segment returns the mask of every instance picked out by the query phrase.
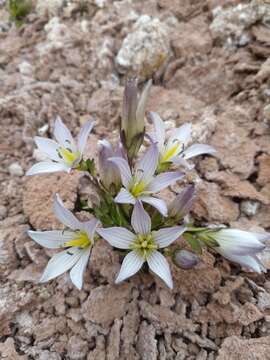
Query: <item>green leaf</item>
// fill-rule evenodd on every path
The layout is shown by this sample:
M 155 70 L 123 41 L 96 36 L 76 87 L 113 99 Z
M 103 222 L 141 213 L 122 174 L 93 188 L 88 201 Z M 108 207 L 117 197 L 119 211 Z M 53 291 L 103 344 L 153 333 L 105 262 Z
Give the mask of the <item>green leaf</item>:
M 202 253 L 202 246 L 198 238 L 192 234 L 188 233 L 184 233 L 183 237 L 189 244 L 194 252 L 201 255 Z

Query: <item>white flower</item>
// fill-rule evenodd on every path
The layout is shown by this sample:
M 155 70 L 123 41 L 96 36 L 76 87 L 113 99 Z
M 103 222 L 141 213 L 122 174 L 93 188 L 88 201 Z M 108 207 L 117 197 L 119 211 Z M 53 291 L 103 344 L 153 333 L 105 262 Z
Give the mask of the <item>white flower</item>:
M 48 173 L 61 171 L 70 172 L 71 169 L 77 167 L 81 160 L 88 136 L 93 127 L 94 122 L 88 121 L 81 129 L 78 138 L 77 145 L 75 142 L 68 128 L 63 123 L 59 116 L 56 118 L 54 129 L 54 135 L 57 141 L 57 143 L 53 140 L 36 136 L 34 140 L 39 150 L 47 156 L 48 160 L 43 161 L 33 165 L 27 172 L 26 175 L 44 174 Z
M 155 273 L 166 283 L 169 288 L 173 287 L 172 277 L 167 259 L 157 250 L 167 247 L 178 238 L 185 230 L 185 226 L 178 226 L 161 229 L 157 231 L 151 231 L 151 221 L 150 217 L 144 209 L 141 202 L 137 201 L 134 207 L 131 219 L 131 224 L 136 234 L 123 227 L 116 227 L 97 229 L 98 234 L 111 244 L 114 247 L 121 249 L 131 250 L 124 258 L 121 268 L 116 280 L 116 284 L 137 273 L 141 268 L 144 262 L 146 262 L 151 270 Z
M 249 232 L 236 229 L 221 229 L 221 230 L 211 233 L 211 237 L 217 242 L 219 246 L 215 247 L 214 249 L 223 256 L 229 260 L 237 263 L 254 271 L 259 273 L 266 270 L 260 261 L 257 256 L 265 247 L 263 243 L 265 240 L 270 238 L 270 233 L 261 233 L 263 234 Z
M 137 200 L 139 200 L 149 204 L 156 208 L 163 216 L 167 216 L 167 207 L 164 201 L 153 196 L 152 195 L 171 185 L 182 178 L 184 174 L 180 172 L 166 172 L 156 176 L 154 175 L 158 164 L 158 149 L 156 144 L 152 144 L 149 149 L 137 163 L 134 170 L 134 174 L 133 175 L 128 163 L 124 158 L 115 157 L 110 159 L 113 163 L 117 165 L 119 169 L 123 186 L 124 186 L 120 191 L 114 200 L 118 203 L 135 204 Z
M 162 166 L 167 164 L 172 163 L 176 165 L 181 165 L 190 169 L 193 167 L 186 161 L 189 159 L 196 156 L 203 154 L 212 154 L 216 152 L 214 148 L 208 145 L 200 144 L 194 144 L 186 148 L 186 144 L 190 141 L 191 135 L 191 124 L 187 123 L 178 128 L 174 129 L 171 135 L 166 140 L 165 124 L 157 113 L 151 112 L 150 116 L 154 125 L 155 132 L 150 134 L 153 141 L 158 143 L 159 155 L 159 169 L 162 170 Z
M 70 230 L 48 231 L 28 231 L 29 236 L 40 245 L 50 249 L 63 248 L 67 248 L 67 249 L 54 255 L 49 261 L 39 282 L 46 282 L 58 276 L 71 269 L 70 276 L 72 283 L 79 289 L 81 289 L 83 284 L 83 275 L 86 268 L 94 241 L 94 235 L 99 222 L 96 218 L 86 222 L 81 222 L 68 210 L 64 206 L 59 196 L 56 194 L 54 201 L 54 212 L 59 221 L 65 225 Z

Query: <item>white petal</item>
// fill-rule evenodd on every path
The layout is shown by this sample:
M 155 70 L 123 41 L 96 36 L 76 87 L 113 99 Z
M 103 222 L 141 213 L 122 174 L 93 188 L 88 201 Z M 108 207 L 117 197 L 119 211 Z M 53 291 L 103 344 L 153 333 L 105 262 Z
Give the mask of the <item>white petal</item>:
M 125 159 L 118 157 L 111 157 L 113 158 L 109 158 L 108 160 L 114 163 L 118 168 L 120 172 L 122 183 L 126 188 L 127 188 L 132 178 L 131 171 L 128 163 Z
M 136 201 L 134 197 L 129 191 L 124 188 L 121 188 L 119 193 L 118 194 L 114 199 L 114 200 L 116 203 L 131 204 L 135 204 Z
M 180 142 L 182 144 L 186 144 L 190 138 L 191 134 L 191 130 L 192 126 L 190 123 L 185 123 L 180 127 L 174 130 L 171 135 L 168 141 L 168 147 L 170 147 L 176 140 Z
M 155 241 L 159 246 L 161 248 L 167 247 L 168 246 L 173 242 L 180 237 L 181 234 L 185 231 L 186 227 L 184 226 L 174 226 L 176 227 L 164 228 L 153 232 L 153 236 Z
M 138 255 L 135 251 L 131 251 L 126 255 L 124 259 L 119 273 L 116 279 L 115 283 L 118 283 L 132 276 L 140 270 L 144 262 L 144 259 Z
M 26 172 L 26 175 L 29 176 L 39 174 L 45 174 L 57 172 L 62 171 L 68 172 L 71 170 L 70 169 L 66 164 L 53 162 L 47 161 L 43 161 L 35 164 Z
M 152 144 L 145 154 L 142 157 L 139 161 L 136 166 L 136 177 L 139 181 L 142 180 L 146 183 L 148 183 L 152 178 L 156 170 L 158 162 L 158 158 L 159 154 L 157 145 L 156 144 Z
M 154 125 L 155 130 L 154 139 L 154 140 L 158 142 L 158 147 L 161 151 L 162 150 L 164 145 L 165 139 L 165 125 L 163 121 L 158 114 L 154 112 L 150 112 L 150 117 Z
M 75 265 L 79 259 L 81 255 L 82 250 L 77 248 L 70 248 L 53 256 L 48 263 L 40 280 L 40 282 L 45 282 L 50 280 L 62 274 L 67 271 Z
M 173 184 L 184 177 L 184 174 L 181 172 L 164 172 L 154 177 L 153 179 L 146 188 L 145 191 L 149 191 L 154 193 L 158 192 L 167 187 Z
M 216 150 L 211 146 L 203 144 L 193 144 L 185 150 L 182 154 L 182 155 L 184 158 L 185 159 L 189 159 L 196 156 L 204 154 L 211 154 L 216 153 Z
M 59 162 L 61 159 L 59 156 L 58 152 L 60 147 L 56 142 L 50 139 L 39 137 L 37 136 L 33 138 L 35 142 L 40 151 L 46 155 L 52 160 Z
M 265 245 L 257 239 L 257 238 L 253 233 L 236 229 L 222 229 L 215 234 L 214 237 L 219 244 L 221 248 L 225 251 L 234 255 L 251 255 L 263 250 L 265 247 Z
M 129 249 L 130 245 L 134 240 L 135 239 L 135 235 L 131 232 L 125 228 L 121 227 L 111 227 L 109 228 L 103 228 L 99 229 L 99 228 L 96 230 L 99 235 L 104 239 L 109 242 L 110 245 L 117 248 L 122 249 Z
M 270 233 L 268 232 L 256 233 L 258 232 L 254 233 L 256 232 L 251 232 L 252 235 L 256 237 L 256 239 L 263 243 L 265 243 L 265 241 L 270 239 Z
M 222 256 L 230 261 L 240 264 L 242 266 L 252 270 L 258 273 L 265 271 L 263 264 L 261 264 L 260 260 L 255 256 L 246 255 L 242 256 L 238 255 L 234 255 L 230 253 L 228 253 L 222 249 L 218 248 L 215 248 L 217 252 L 221 254 Z
M 173 164 L 177 166 L 182 167 L 188 170 L 192 170 L 194 168 L 194 164 L 189 163 L 189 162 L 182 157 L 181 158 L 181 154 L 180 156 L 175 156 L 170 159 L 170 160 Z
M 151 230 L 151 221 L 150 217 L 146 211 L 145 211 L 141 202 L 140 201 L 136 201 L 132 214 L 131 219 L 131 224 L 133 228 L 137 234 L 146 234 L 150 232 Z
M 88 136 L 92 129 L 94 125 L 94 123 L 93 121 L 89 121 L 85 123 L 81 129 L 78 138 L 78 149 L 81 154 L 83 154 L 84 149 L 86 145 Z
M 162 254 L 155 250 L 150 255 L 147 259 L 147 263 L 148 263 L 150 269 L 164 281 L 171 290 L 173 287 L 173 283 L 170 268 L 168 263 L 166 259 Z
M 68 148 L 70 147 L 73 152 L 75 149 L 75 145 L 74 140 L 69 130 L 64 124 L 59 116 L 58 116 L 55 121 L 54 130 L 54 135 L 58 143 L 63 147 Z
M 73 239 L 74 239 L 74 232 L 66 231 L 28 231 L 28 234 L 35 242 L 44 247 L 52 249 L 61 247 L 65 244 L 64 243 Z
M 71 211 L 65 208 L 63 203 L 61 199 L 57 193 L 54 197 L 54 202 L 53 207 L 54 213 L 58 220 L 63 224 L 69 228 L 75 230 L 81 229 L 82 227 L 82 223 L 73 215 Z
M 149 204 L 158 210 L 162 215 L 166 217 L 168 212 L 167 209 L 166 203 L 162 200 L 154 197 L 148 196 L 140 196 L 139 199 L 140 200 Z
M 84 272 L 87 266 L 91 250 L 91 248 L 90 246 L 85 249 L 82 250 L 81 255 L 78 261 L 73 267 L 70 272 L 70 277 L 73 284 L 80 290 L 82 289 L 83 283 L 83 278 Z
M 81 228 L 85 230 L 90 240 L 93 240 L 95 232 L 97 227 L 100 222 L 95 218 L 92 219 L 86 222 L 81 223 Z

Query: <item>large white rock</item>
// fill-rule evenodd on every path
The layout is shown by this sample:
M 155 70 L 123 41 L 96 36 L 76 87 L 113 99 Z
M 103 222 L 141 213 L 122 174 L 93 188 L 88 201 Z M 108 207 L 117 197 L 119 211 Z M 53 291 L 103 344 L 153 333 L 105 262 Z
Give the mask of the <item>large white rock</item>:
M 152 18 L 147 15 L 142 15 L 136 22 L 132 30 L 123 41 L 122 45 L 116 57 L 116 65 L 119 72 L 124 74 L 130 71 L 139 76 L 141 80 L 149 78 L 162 66 L 169 55 L 170 49 L 167 24 L 162 23 L 158 18 Z

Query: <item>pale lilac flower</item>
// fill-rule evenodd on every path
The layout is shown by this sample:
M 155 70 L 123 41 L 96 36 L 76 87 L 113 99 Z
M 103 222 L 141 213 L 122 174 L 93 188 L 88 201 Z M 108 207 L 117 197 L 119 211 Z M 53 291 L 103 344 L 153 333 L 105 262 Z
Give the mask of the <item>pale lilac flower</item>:
M 217 242 L 219 246 L 213 248 L 224 257 L 231 261 L 235 262 L 254 271 L 259 273 L 266 270 L 264 268 L 257 256 L 261 251 L 265 248 L 264 241 L 270 238 L 270 233 L 256 233 L 244 231 L 236 229 L 222 229 L 211 233 L 211 237 Z
M 118 166 L 121 176 L 123 187 L 115 198 L 116 203 L 135 204 L 137 200 L 139 200 L 149 204 L 156 208 L 163 216 L 167 216 L 167 207 L 164 201 L 151 195 L 159 192 L 163 189 L 171 185 L 183 177 L 183 173 L 179 172 L 167 172 L 154 176 L 158 163 L 158 149 L 156 144 L 152 144 L 148 150 L 136 164 L 133 175 L 128 163 L 125 159 L 117 157 L 109 159 Z
M 173 201 L 169 204 L 168 209 L 168 216 L 174 218 L 177 220 L 183 219 L 189 212 L 191 210 L 195 197 L 195 189 L 194 185 L 188 185 L 184 190 L 175 197 Z
M 187 143 L 190 141 L 191 135 L 191 123 L 186 123 L 180 127 L 173 130 L 171 134 L 168 138 L 166 137 L 165 124 L 157 113 L 151 112 L 150 116 L 154 125 L 155 132 L 149 135 L 152 139 L 152 140 L 158 143 L 159 155 L 159 169 L 162 171 L 163 166 L 171 163 L 191 169 L 193 167 L 186 161 L 189 159 L 199 155 L 206 154 L 212 154 L 217 151 L 211 146 L 203 144 L 194 144 L 186 148 Z
M 161 229 L 157 231 L 151 231 L 151 221 L 150 217 L 143 207 L 141 202 L 137 201 L 134 207 L 131 219 L 131 224 L 136 234 L 123 227 L 114 227 L 97 229 L 98 234 L 107 241 L 114 247 L 126 250 L 130 250 L 124 259 L 119 273 L 116 279 L 116 284 L 132 276 L 140 270 L 144 262 L 147 262 L 149 268 L 165 282 L 169 288 L 173 287 L 172 278 L 168 262 L 164 256 L 157 250 L 167 247 L 177 239 L 178 239 L 185 230 L 185 226 L 178 226 Z
M 60 197 L 56 194 L 54 201 L 54 213 L 58 220 L 66 226 L 69 230 L 37 231 L 28 231 L 29 236 L 40 245 L 50 249 L 63 248 L 67 248 L 67 249 L 54 255 L 49 261 L 39 282 L 46 282 L 57 277 L 58 276 L 71 269 L 70 276 L 72 283 L 79 289 L 81 289 L 83 285 L 83 275 L 88 263 L 92 247 L 94 243 L 94 237 L 99 221 L 94 218 L 86 222 L 79 221 L 69 210 L 65 208 Z
M 98 141 L 98 156 L 99 174 L 103 185 L 109 192 L 112 188 L 113 191 L 119 191 L 121 184 L 121 180 L 120 173 L 117 166 L 109 160 L 109 158 L 116 157 L 120 157 L 126 159 L 123 147 L 121 143 L 118 144 L 115 151 L 109 141 L 103 140 Z
M 140 97 L 138 95 L 138 87 L 136 78 L 131 78 L 127 80 L 124 92 L 123 104 L 121 120 L 121 140 L 127 151 L 128 156 L 131 160 L 137 154 L 142 143 L 144 138 L 145 128 L 145 120 L 144 122 L 146 104 L 150 90 L 152 82 L 150 79 L 148 82 L 142 93 Z
M 81 129 L 78 138 L 77 145 L 68 128 L 64 124 L 61 119 L 57 117 L 54 128 L 54 135 L 57 141 L 37 136 L 34 139 L 38 149 L 48 157 L 48 160 L 36 163 L 27 171 L 26 175 L 44 174 L 53 172 L 64 171 L 69 173 L 71 169 L 76 168 L 81 161 L 86 144 L 88 136 L 93 127 L 94 122 L 88 121 Z

